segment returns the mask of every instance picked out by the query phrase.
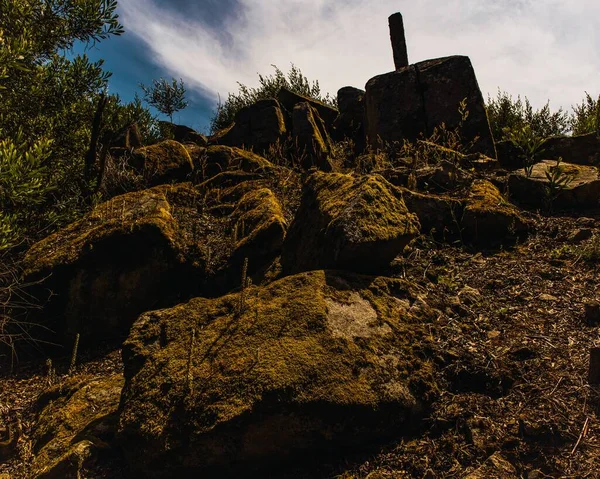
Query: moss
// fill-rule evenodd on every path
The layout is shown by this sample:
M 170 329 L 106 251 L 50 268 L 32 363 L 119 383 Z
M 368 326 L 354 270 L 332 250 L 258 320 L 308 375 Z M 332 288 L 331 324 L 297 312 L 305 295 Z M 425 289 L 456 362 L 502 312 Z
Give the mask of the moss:
M 239 250 L 252 244 L 267 240 L 271 236 L 275 236 L 275 241 L 281 247 L 287 226 L 280 204 L 272 192 L 266 188 L 261 188 L 246 193 L 237 204 L 236 208 L 232 214 L 236 231 L 236 250 Z
M 178 225 L 173 215 L 176 205 L 172 200 L 176 196 L 183 197 L 197 194 L 187 183 L 175 186 L 162 185 L 146 190 L 124 194 L 99 205 L 82 219 L 49 236 L 31 247 L 25 258 L 26 276 L 47 271 L 57 266 L 63 266 L 72 264 L 91 252 L 101 243 L 113 238 L 135 234 L 147 234 L 151 232 L 161 238 L 175 250 L 182 246 L 182 239 L 178 232 Z
M 529 222 L 522 217 L 518 209 L 504 198 L 496 187 L 486 180 L 476 180 L 473 184 L 466 200 L 462 221 L 463 231 L 463 238 L 468 241 L 478 242 L 501 243 L 506 240 L 513 239 L 527 232 L 529 228 Z
M 26 276 L 48 270 L 58 265 L 62 266 L 72 264 L 94 249 L 97 244 L 109 238 L 138 232 L 152 230 L 164 237 L 167 242 L 174 241 L 176 233 L 176 223 L 171 213 L 172 207 L 167 200 L 166 191 L 171 187 L 159 186 L 152 189 L 129 193 L 114 198 L 98 206 L 82 219 L 51 235 L 31 247 L 25 258 Z
M 124 346 L 127 385 L 124 391 L 121 438 L 130 463 L 148 472 L 159 466 L 165 478 L 177 464 L 192 469 L 271 458 L 273 452 L 284 457 L 305 448 L 321 447 L 325 443 L 351 444 L 364 443 L 402 427 L 423 405 L 413 394 L 417 385 L 420 399 L 435 390 L 432 367 L 420 352 L 431 336 L 422 323 L 431 319 L 410 311 L 419 289 L 403 281 L 345 275 L 316 271 L 281 279 L 266 287 L 250 287 L 245 292 L 245 306 L 241 314 L 239 293 L 213 300 L 198 298 L 172 309 L 148 313 L 141 317 Z M 335 334 L 331 316 L 332 304 L 344 305 L 351 310 L 345 321 L 361 321 L 361 316 L 351 314 L 357 297 L 375 312 L 360 326 L 363 333 L 355 337 Z M 194 389 L 188 392 L 187 368 L 192 326 L 197 328 L 193 372 Z M 141 461 L 141 457 L 153 457 L 153 462 Z M 280 419 L 287 425 L 279 429 Z
M 166 140 L 156 144 L 140 148 L 134 151 L 132 159 L 134 166 L 143 171 L 146 178 L 153 184 L 167 183 L 174 180 L 181 181 L 185 180 L 188 175 L 190 175 L 194 167 L 190 154 L 184 145 L 173 140 Z
M 416 215 L 409 213 L 403 200 L 402 191 L 389 183 L 378 174 L 356 178 L 345 174 L 316 172 L 310 176 L 306 182 L 300 209 L 292 225 L 284 253 L 284 262 L 292 272 L 323 267 L 340 267 L 361 271 L 383 267 L 389 263 L 419 231 L 420 226 Z
M 39 414 L 33 436 L 35 447 L 35 458 L 33 467 L 34 477 L 61 477 L 51 473 L 57 470 L 65 472 L 64 468 L 70 465 L 75 469 L 69 471 L 71 476 L 77 469 L 77 464 L 68 464 L 70 457 L 82 442 L 95 447 L 104 448 L 115 432 L 115 418 L 124 381 L 123 375 L 117 374 L 103 379 L 83 377 L 68 378 L 66 384 L 55 386 L 45 393 L 41 403 L 37 402 L 42 408 Z M 49 398 L 54 398 L 48 402 Z

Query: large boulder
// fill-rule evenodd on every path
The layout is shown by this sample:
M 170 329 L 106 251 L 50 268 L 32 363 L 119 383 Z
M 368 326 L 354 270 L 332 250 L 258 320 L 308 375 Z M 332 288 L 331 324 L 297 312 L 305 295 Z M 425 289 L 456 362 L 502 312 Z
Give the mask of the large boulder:
M 332 171 L 332 166 L 329 157 L 332 147 L 331 141 L 324 124 L 317 110 L 307 102 L 295 104 L 292 117 L 293 131 L 293 140 L 296 147 L 298 155 L 302 158 L 302 165 L 306 170 L 314 166 L 323 171 Z
M 242 292 L 211 300 L 199 297 L 174 308 L 146 313 L 136 323 L 123 349 L 126 382 L 121 403 L 119 439 L 132 476 L 154 478 L 199 476 L 206 477 L 253 477 L 257 469 L 277 467 L 280 462 L 302 458 L 312 454 L 342 450 L 410 432 L 421 416 L 424 406 L 435 397 L 432 364 L 423 353 L 432 337 L 426 324 L 436 317 L 426 303 L 423 290 L 401 279 L 365 277 L 320 270 L 283 278 L 264 287 L 251 286 Z
M 234 124 L 225 132 L 216 139 L 219 144 L 243 148 L 257 152 L 263 152 L 272 145 L 284 139 L 287 133 L 286 125 L 283 113 L 277 100 L 273 99 L 265 99 L 243 108 L 235 115 Z
M 129 161 L 131 165 L 144 176 L 149 185 L 153 186 L 167 183 L 188 181 L 192 173 L 194 166 L 190 156 L 186 148 L 180 143 L 173 140 L 166 140 L 159 143 L 134 150 Z
M 337 94 L 337 100 L 339 111 L 340 112 L 334 123 L 334 131 L 335 139 L 339 141 L 348 138 L 355 142 L 355 152 L 363 152 L 365 145 L 364 119 L 365 113 L 364 97 L 365 93 L 364 90 L 348 86 L 340 89 Z
M 286 224 L 279 204 L 269 190 L 254 183 L 243 184 L 227 188 L 194 188 L 189 184 L 157 187 L 120 196 L 100 205 L 79 221 L 57 232 L 33 246 L 26 255 L 26 276 L 31 281 L 41 281 L 36 295 L 44 296 L 47 289 L 53 292 L 41 315 L 58 334 L 59 342 L 70 343 L 77 332 L 83 341 L 123 337 L 140 313 L 158 307 L 171 305 L 200 291 L 204 294 L 216 293 L 213 288 L 227 289 L 233 276 L 238 285 L 240 265 L 247 256 L 254 270 L 278 255 L 285 233 Z
M 510 196 L 514 201 L 527 206 L 538 208 L 545 208 L 552 207 L 558 209 L 596 208 L 600 202 L 600 180 L 598 168 L 593 166 L 578 165 L 562 162 L 558 164 L 552 160 L 545 160 L 533 165 L 530 177 L 524 170 L 517 170 L 510 175 L 508 181 Z M 564 178 L 568 178 L 568 183 L 561 186 L 552 185 L 548 175 L 559 166 Z
M 32 473 L 30 477 L 37 479 L 77 479 L 95 462 L 105 459 L 101 456 L 109 454 L 114 446 L 114 439 L 118 422 L 117 412 L 124 381 L 122 374 L 116 374 L 104 378 L 96 379 L 92 377 L 72 377 L 44 392 L 37 401 L 39 412 L 32 435 L 35 456 L 32 466 Z
M 418 233 L 420 225 L 415 215 L 408 212 L 400 189 L 395 187 L 378 175 L 358 177 L 342 174 L 315 172 L 306 180 L 300 206 L 285 242 L 282 260 L 284 271 L 295 272 L 326 268 L 344 269 L 361 272 L 379 271 L 390 263 Z
M 306 96 L 298 94 L 287 89 L 283 86 L 277 94 L 277 98 L 282 107 L 284 107 L 291 115 L 296 105 L 300 103 L 308 103 L 318 111 L 319 115 L 324 122 L 328 131 L 331 131 L 332 126 L 339 113 L 337 109 L 330 106 L 322 102 Z
M 475 180 L 472 185 L 465 203 L 462 219 L 462 233 L 464 241 L 474 243 L 495 245 L 515 239 L 527 233 L 529 229 L 529 222 L 523 217 L 518 209 L 504 198 L 496 186 L 486 180 Z
M 600 137 L 596 132 L 587 134 L 575 136 L 563 136 L 547 138 L 542 147 L 544 151 L 543 158 L 550 160 L 557 160 L 560 158 L 566 162 L 575 164 L 600 166 Z
M 464 56 L 452 56 L 418 63 L 371 79 L 366 86 L 366 103 L 367 133 L 369 144 L 372 148 L 377 148 L 386 142 L 409 140 L 413 141 L 419 138 L 420 134 L 431 135 L 435 127 L 444 123 L 449 130 L 461 126 L 461 134 L 464 142 L 474 142 L 468 153 L 479 152 L 496 159 L 496 153 L 482 95 L 469 58 Z M 466 120 L 461 118 L 458 105 L 465 99 L 469 114 Z

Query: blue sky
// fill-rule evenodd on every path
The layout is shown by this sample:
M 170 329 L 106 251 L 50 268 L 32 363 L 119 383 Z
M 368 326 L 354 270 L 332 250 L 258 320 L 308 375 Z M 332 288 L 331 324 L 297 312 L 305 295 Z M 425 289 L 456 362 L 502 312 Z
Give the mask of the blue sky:
M 258 83 L 257 73 L 270 74 L 274 63 L 286 72 L 292 61 L 312 80 L 318 79 L 323 90 L 335 94 L 339 88 L 349 85 L 363 88 L 370 77 L 394 69 L 386 17 L 399 10 L 404 16 L 410 63 L 455 54 L 469 55 L 472 61 L 484 96 L 494 95 L 499 87 L 514 95 L 526 95 L 537 108 L 550 99 L 552 108 L 569 108 L 582 100 L 585 90 L 596 97 L 600 92 L 600 3 L 596 0 L 411 0 L 119 0 L 118 13 L 127 33 L 98 44 L 87 53 L 94 59 L 104 58 L 107 69 L 113 72 L 109 89 L 131 100 L 141 81 L 149 85 L 154 77 L 181 77 L 187 85 L 190 108 L 175 114 L 174 120 L 205 131 L 219 96 L 224 99 L 229 91 L 237 91 L 237 80 L 251 87 Z

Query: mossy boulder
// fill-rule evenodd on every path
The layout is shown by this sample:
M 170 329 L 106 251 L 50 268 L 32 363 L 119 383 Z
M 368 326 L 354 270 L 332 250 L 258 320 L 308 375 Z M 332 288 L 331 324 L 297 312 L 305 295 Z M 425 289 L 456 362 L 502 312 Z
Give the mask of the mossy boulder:
M 183 144 L 173 140 L 166 140 L 156 144 L 136 149 L 131 156 L 130 163 L 136 170 L 143 174 L 147 180 L 149 185 L 157 185 L 176 182 L 181 182 L 188 181 L 193 170 L 194 166 L 190 156 Z
M 296 146 L 298 155 L 303 158 L 301 167 L 308 169 L 314 166 L 323 171 L 332 171 L 332 166 L 329 157 L 332 147 L 331 139 L 328 134 L 323 121 L 320 117 L 318 111 L 307 102 L 303 102 L 295 105 L 292 116 L 293 132 L 293 139 Z
M 545 160 L 534 165 L 529 176 L 522 170 L 516 171 L 509 176 L 508 185 L 511 199 L 522 205 L 536 208 L 573 209 L 590 209 L 597 208 L 600 203 L 600 179 L 598 167 L 593 166 L 581 165 L 562 162 L 557 165 L 557 161 Z M 552 174 L 558 168 L 562 173 L 562 179 L 568 179 L 568 182 L 560 187 L 551 185 L 548 175 Z
M 285 232 L 286 225 L 276 199 L 265 189 L 249 192 L 253 184 L 226 189 L 197 189 L 188 183 L 169 186 L 165 185 L 119 196 L 99 206 L 79 221 L 57 232 L 33 246 L 26 255 L 26 277 L 32 281 L 42 281 L 35 293 L 43 298 L 49 289 L 53 294 L 40 315 L 58 335 L 58 342 L 71 343 L 76 333 L 80 334 L 83 341 L 114 338 L 124 335 L 140 313 L 159 307 L 169 306 L 193 294 L 214 294 L 212 287 L 228 288 L 227 279 L 212 282 L 216 278 L 230 278 L 235 270 L 239 279 L 239 263 L 248 256 L 254 269 L 278 255 Z
M 247 477 L 256 469 L 274 467 L 280 462 L 301 458 L 303 454 L 337 451 L 410 432 L 437 389 L 431 364 L 424 355 L 431 337 L 427 323 L 436 318 L 432 310 L 424 306 L 423 291 L 408 282 L 396 279 L 366 277 L 350 274 L 316 271 L 283 278 L 264 287 L 249 287 L 243 292 L 212 300 L 197 298 L 171 309 L 144 313 L 136 323 L 123 349 L 126 382 L 121 403 L 119 439 L 132 475 L 151 478 L 176 477 L 197 474 L 214 477 L 237 473 Z
M 265 176 L 272 175 L 276 169 L 274 165 L 260 155 L 254 153 L 240 148 L 221 145 L 213 145 L 206 148 L 188 148 L 193 160 L 195 172 L 194 176 L 195 182 L 201 182 L 206 181 L 222 173 L 241 173 Z
M 497 244 L 508 242 L 526 234 L 530 227 L 530 222 L 523 217 L 519 209 L 505 199 L 496 186 L 486 180 L 475 180 L 472 185 L 469 193 L 464 203 L 464 211 L 462 219 L 462 234 L 465 241 L 474 243 Z
M 232 213 L 235 244 L 234 255 L 238 258 L 252 258 L 254 262 L 262 263 L 280 254 L 287 229 L 287 225 L 281 205 L 271 190 L 267 188 L 251 189 L 241 197 Z
M 390 263 L 418 233 L 420 225 L 416 216 L 408 212 L 400 189 L 387 182 L 383 177 L 376 175 L 359 177 L 343 174 L 315 172 L 305 182 L 300 206 L 286 239 L 282 259 L 284 271 L 295 272 L 326 268 L 344 269 L 361 272 L 379 271 Z
M 114 455 L 114 441 L 118 420 L 117 412 L 124 380 L 122 373 L 103 378 L 83 377 L 79 376 L 67 379 L 65 383 L 54 386 L 42 394 L 38 401 L 39 412 L 32 434 L 35 458 L 32 465 L 32 477 L 36 479 L 78 479 L 94 461 L 102 460 L 104 455 Z

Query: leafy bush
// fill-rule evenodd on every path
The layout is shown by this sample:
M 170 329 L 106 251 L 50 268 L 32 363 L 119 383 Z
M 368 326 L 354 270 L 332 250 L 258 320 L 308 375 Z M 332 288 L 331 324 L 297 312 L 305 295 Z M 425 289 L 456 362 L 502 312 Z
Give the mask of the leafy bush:
M 102 61 L 91 62 L 85 54 L 69 59 L 63 54 L 77 42 L 95 42 L 123 32 L 115 11 L 118 3 L 114 0 L 0 0 L 0 244 L 2 249 L 36 240 L 81 215 L 91 204 L 88 192 L 94 189 L 85 173 L 85 157 L 91 143 L 92 126 L 99 98 L 106 88 L 110 73 L 104 71 Z M 116 131 L 128 122 L 138 121 L 144 134 L 151 136 L 155 128 L 152 117 L 139 100 L 123 106 L 117 96 L 111 96 L 106 112 L 103 129 Z
M 591 95 L 586 92 L 582 103 L 573 107 L 573 114 L 571 120 L 571 128 L 574 135 L 578 135 L 595 132 L 600 133 L 600 95 L 596 101 Z
M 294 92 L 323 102 L 330 105 L 335 106 L 335 100 L 328 94 L 322 95 L 318 80 L 311 82 L 302 73 L 299 68 L 292 64 L 289 72 L 285 75 L 277 66 L 272 65 L 276 74 L 265 76 L 259 74 L 259 86 L 255 88 L 249 87 L 238 82 L 239 89 L 238 93 L 229 93 L 227 100 L 223 103 L 219 102 L 210 126 L 212 133 L 227 127 L 234 121 L 235 114 L 243 108 L 263 99 L 275 98 L 279 90 L 284 87 Z
M 519 95 L 515 101 L 509 93 L 498 90 L 496 98 L 488 97 L 486 108 L 493 136 L 496 141 L 508 139 L 512 131 L 520 130 L 526 127 L 534 137 L 543 139 L 551 136 L 562 135 L 569 131 L 570 121 L 569 114 L 562 109 L 552 112 L 549 105 L 549 101 L 540 109 L 534 110 L 526 96 L 523 101 Z

